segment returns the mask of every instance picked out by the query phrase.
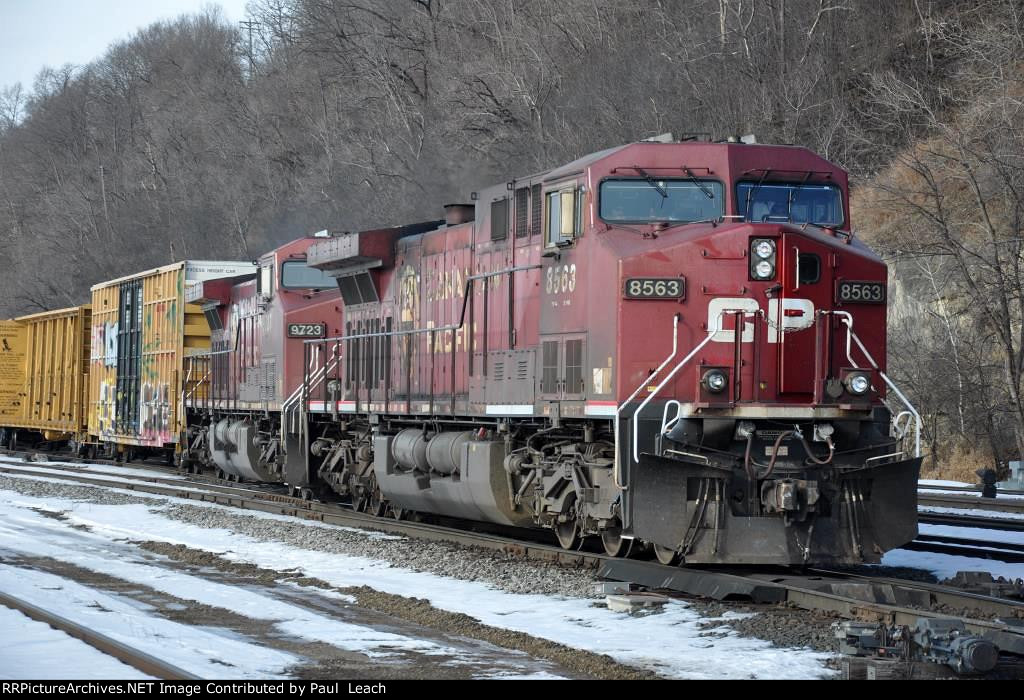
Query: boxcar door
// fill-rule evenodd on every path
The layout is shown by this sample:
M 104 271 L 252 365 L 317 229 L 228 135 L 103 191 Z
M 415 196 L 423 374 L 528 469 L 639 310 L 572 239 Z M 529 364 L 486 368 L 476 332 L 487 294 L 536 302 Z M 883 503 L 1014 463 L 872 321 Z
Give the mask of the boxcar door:
M 138 435 L 140 414 L 139 391 L 142 357 L 141 339 L 142 331 L 142 313 L 143 297 L 142 280 L 134 279 L 121 284 L 119 290 L 119 321 L 117 343 L 116 410 L 116 433 L 120 435 Z

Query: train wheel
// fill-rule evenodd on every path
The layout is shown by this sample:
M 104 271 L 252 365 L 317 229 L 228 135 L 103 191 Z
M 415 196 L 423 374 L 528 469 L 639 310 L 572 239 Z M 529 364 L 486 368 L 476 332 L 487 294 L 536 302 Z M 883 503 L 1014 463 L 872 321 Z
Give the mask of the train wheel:
M 574 519 L 566 522 L 555 524 L 555 532 L 561 547 L 567 550 L 577 550 L 581 543 L 582 539 L 580 535 L 577 521 Z
M 674 550 L 657 544 L 653 544 L 653 548 L 655 556 L 660 563 L 667 566 L 673 566 L 679 562 L 679 554 Z
M 409 511 L 392 505 L 391 508 L 391 513 L 394 519 L 400 521 L 406 519 L 409 514 Z
M 633 547 L 635 540 L 631 538 L 627 539 L 622 537 L 621 530 L 621 524 L 617 522 L 616 523 L 601 531 L 601 538 L 604 549 L 607 555 L 613 557 L 628 557 Z
M 376 517 L 381 517 L 385 515 L 388 507 L 387 503 L 374 482 L 368 497 L 367 512 Z
M 574 493 L 567 496 L 565 508 L 566 521 L 560 522 L 555 522 L 554 527 L 555 533 L 561 547 L 567 550 L 575 550 L 579 549 L 582 539 L 580 532 L 579 522 L 576 516 L 576 497 Z
M 351 502 L 350 504 L 353 511 L 358 512 L 365 512 L 367 508 L 368 498 L 366 494 L 362 490 L 352 491 Z

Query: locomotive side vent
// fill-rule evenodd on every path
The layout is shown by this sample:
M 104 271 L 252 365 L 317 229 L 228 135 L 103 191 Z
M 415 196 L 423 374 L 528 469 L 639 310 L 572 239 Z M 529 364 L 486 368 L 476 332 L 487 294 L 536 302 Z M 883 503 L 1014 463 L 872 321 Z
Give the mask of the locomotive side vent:
M 344 304 L 350 306 L 368 303 L 375 303 L 379 300 L 374 282 L 367 271 L 360 272 L 339 277 L 338 282 Z
M 559 345 L 558 341 L 544 341 L 542 344 L 542 367 L 541 394 L 555 394 L 557 391 L 558 359 L 558 353 Z
M 583 377 L 583 340 L 575 339 L 577 340 L 567 340 L 565 352 L 566 354 L 565 366 L 566 393 L 573 394 L 581 394 L 585 392 Z
M 530 375 L 529 361 L 524 359 L 525 360 L 519 360 L 517 364 L 516 377 L 517 381 L 525 381 Z
M 529 214 L 529 187 L 521 187 L 516 190 L 515 199 L 515 237 L 518 238 L 526 237 L 529 232 L 528 228 Z
M 501 381 L 505 379 L 505 362 L 501 360 L 495 360 L 493 363 L 493 377 L 494 381 Z
M 540 184 L 536 184 L 531 187 L 531 202 L 532 206 L 530 228 L 530 236 L 539 234 L 542 229 L 542 188 Z

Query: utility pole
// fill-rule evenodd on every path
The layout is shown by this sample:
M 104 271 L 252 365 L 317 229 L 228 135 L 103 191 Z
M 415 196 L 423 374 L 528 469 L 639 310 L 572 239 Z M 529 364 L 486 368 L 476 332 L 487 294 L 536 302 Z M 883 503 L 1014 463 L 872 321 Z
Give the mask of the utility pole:
M 240 26 L 246 29 L 248 34 L 248 43 L 249 79 L 253 79 L 255 65 L 253 39 L 253 29 L 260 26 L 259 22 L 252 20 L 239 21 Z

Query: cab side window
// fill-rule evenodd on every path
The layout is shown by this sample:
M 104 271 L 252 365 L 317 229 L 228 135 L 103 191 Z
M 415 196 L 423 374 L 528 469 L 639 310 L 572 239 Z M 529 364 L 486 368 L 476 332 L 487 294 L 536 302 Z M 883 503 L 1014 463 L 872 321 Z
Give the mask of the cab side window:
M 263 261 L 259 269 L 257 279 L 257 296 L 266 299 L 270 299 L 273 295 L 273 281 L 274 267 L 272 261 Z
M 583 219 L 584 193 L 581 187 L 556 191 L 547 193 L 547 225 L 545 242 L 547 246 L 556 246 L 567 242 L 580 235 L 583 230 Z

